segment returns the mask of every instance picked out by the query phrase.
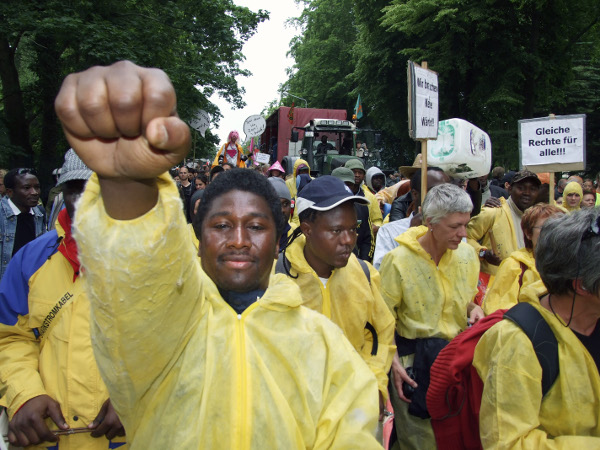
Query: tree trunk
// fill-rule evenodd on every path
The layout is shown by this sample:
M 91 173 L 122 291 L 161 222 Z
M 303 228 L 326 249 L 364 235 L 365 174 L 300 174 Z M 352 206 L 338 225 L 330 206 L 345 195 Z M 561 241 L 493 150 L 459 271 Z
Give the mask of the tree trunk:
M 4 121 L 8 131 L 9 140 L 11 147 L 8 149 L 11 154 L 8 159 L 8 166 L 13 167 L 24 166 L 29 167 L 33 165 L 33 152 L 30 141 L 28 122 L 26 116 L 22 92 L 20 87 L 19 76 L 14 60 L 15 48 L 10 46 L 8 39 L 4 36 L 0 36 L 0 79 L 2 83 L 2 92 L 4 108 Z

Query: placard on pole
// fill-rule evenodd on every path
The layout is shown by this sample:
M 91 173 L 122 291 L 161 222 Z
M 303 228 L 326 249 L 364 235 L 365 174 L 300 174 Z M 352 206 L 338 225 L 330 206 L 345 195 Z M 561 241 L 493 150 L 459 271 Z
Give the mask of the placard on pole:
M 428 69 L 427 61 L 423 61 L 421 65 L 408 60 L 408 102 L 409 134 L 411 138 L 421 142 L 422 165 L 421 166 L 422 175 L 421 186 L 421 199 L 423 200 L 427 192 L 427 140 L 432 139 L 437 139 L 439 118 L 439 91 L 438 74 Z
M 557 116 L 551 113 L 548 117 L 519 120 L 519 151 L 521 168 L 529 170 L 535 173 L 550 172 L 550 200 L 554 200 L 554 172 L 559 171 L 585 170 L 586 162 L 586 114 Z

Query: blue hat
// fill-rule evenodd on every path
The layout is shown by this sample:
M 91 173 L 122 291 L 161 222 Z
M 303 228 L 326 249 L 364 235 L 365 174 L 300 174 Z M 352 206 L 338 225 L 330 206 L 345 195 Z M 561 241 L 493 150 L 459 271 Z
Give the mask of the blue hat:
M 305 187 L 298 195 L 296 203 L 296 209 L 299 214 L 308 209 L 313 209 L 319 211 L 328 211 L 348 201 L 356 202 L 367 205 L 370 203 L 365 197 L 353 195 L 349 188 L 340 180 L 334 176 L 327 175 L 315 179 Z

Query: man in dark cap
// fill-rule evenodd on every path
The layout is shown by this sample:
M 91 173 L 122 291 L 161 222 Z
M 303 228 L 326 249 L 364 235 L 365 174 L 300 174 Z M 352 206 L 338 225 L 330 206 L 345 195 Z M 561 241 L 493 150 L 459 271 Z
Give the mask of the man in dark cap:
M 541 184 L 536 174 L 524 169 L 513 176 L 508 187 L 509 199 L 500 198 L 501 208 L 482 208 L 481 213 L 471 219 L 467 229 L 468 241 L 475 249 L 481 260 L 481 271 L 495 276 L 499 263 L 514 251 L 525 246 L 523 234 L 520 224 L 522 216 L 525 210 L 534 204 Z

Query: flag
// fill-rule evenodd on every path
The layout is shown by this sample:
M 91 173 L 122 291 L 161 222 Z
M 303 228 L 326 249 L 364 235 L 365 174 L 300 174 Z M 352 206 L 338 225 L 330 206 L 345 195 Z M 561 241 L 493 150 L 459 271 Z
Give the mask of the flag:
M 293 124 L 294 118 L 294 109 L 295 105 L 293 101 L 290 109 L 288 113 L 288 119 L 290 124 Z
M 361 101 L 360 96 L 360 94 L 359 93 L 355 109 L 355 113 L 356 119 L 358 119 L 362 118 L 363 114 L 363 110 Z

